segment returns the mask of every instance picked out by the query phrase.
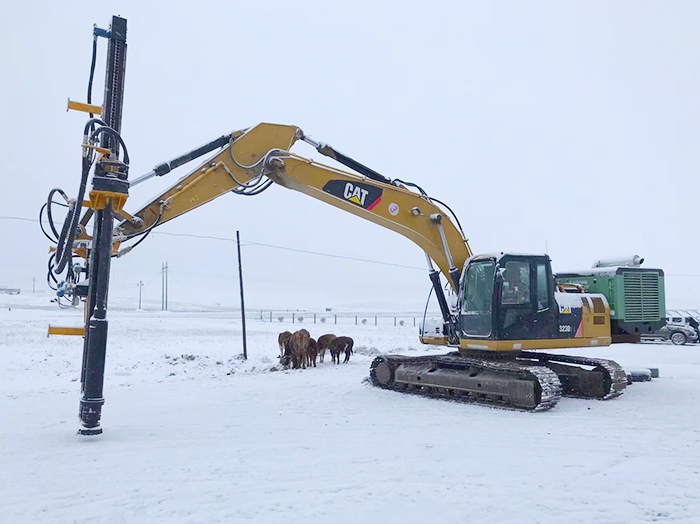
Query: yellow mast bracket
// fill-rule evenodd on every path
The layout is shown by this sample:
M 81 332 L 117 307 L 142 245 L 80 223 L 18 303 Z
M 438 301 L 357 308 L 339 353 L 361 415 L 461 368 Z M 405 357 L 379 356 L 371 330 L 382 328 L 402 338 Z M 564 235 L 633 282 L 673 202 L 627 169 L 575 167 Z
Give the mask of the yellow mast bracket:
M 102 109 L 100 106 L 84 103 L 73 101 L 68 98 L 67 106 L 67 110 L 73 110 L 100 115 L 101 115 Z
M 84 336 L 85 332 L 85 327 L 62 327 L 49 325 L 48 329 L 47 338 L 51 335 L 57 335 L 80 336 Z

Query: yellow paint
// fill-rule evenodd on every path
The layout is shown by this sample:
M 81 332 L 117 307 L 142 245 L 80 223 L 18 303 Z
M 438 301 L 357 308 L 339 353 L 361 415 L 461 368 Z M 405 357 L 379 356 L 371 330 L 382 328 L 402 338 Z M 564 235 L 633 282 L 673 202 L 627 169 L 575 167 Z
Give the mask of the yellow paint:
M 92 190 L 89 195 L 90 203 L 89 207 L 95 210 L 100 210 L 104 209 L 109 201 L 110 199 L 112 202 L 112 208 L 115 213 L 120 212 L 128 198 L 128 194 L 113 192 Z
M 87 149 L 92 149 L 101 154 L 102 155 L 109 155 L 111 154 L 111 150 L 109 148 L 105 148 L 100 146 L 89 144 L 83 146 Z
M 471 350 L 481 350 L 499 352 L 515 352 L 523 350 L 545 350 L 563 348 L 588 347 L 593 346 L 607 346 L 611 344 L 611 337 L 608 329 L 608 335 L 588 338 L 565 338 L 534 340 L 501 340 L 479 339 L 460 339 L 460 348 L 463 353 L 467 353 Z
M 421 344 L 447 346 L 447 337 L 442 337 L 434 336 L 436 337 L 424 336 L 419 336 Z
M 125 219 L 131 222 L 132 221 L 134 220 L 134 217 L 122 209 L 114 212 L 116 214 Z

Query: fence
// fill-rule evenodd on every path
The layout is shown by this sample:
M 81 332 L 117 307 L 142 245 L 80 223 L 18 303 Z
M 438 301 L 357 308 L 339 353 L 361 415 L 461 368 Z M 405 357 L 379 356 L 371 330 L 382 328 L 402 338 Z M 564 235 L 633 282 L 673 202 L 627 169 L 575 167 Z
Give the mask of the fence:
M 700 320 L 700 310 L 696 309 L 666 309 L 666 317 L 672 321 L 679 322 L 683 322 L 685 318 L 690 317 Z
M 423 319 L 423 312 L 417 312 L 339 312 L 287 311 L 261 310 L 254 318 L 260 321 L 274 323 L 308 325 L 312 324 L 327 325 L 357 325 L 374 326 L 417 327 Z M 428 312 L 427 318 L 441 315 L 438 313 Z M 253 315 L 246 314 L 247 319 Z

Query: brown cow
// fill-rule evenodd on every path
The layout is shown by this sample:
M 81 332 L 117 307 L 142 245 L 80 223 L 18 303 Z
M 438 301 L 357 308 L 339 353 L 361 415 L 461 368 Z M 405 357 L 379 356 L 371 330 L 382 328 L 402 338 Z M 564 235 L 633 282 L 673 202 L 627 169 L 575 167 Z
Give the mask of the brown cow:
M 333 363 L 340 364 L 340 354 L 345 353 L 344 363 L 349 362 L 350 356 L 353 352 L 353 348 L 354 342 L 352 338 L 344 336 L 337 337 L 332 341 L 329 349 L 330 351 Z
M 293 358 L 291 346 L 290 347 L 291 335 L 284 342 L 283 354 L 279 357 L 280 363 L 287 370 L 293 362 Z
M 316 367 L 316 360 L 318 353 L 318 348 L 317 341 L 312 338 L 309 338 L 307 349 L 307 363 L 308 367 Z
M 282 356 L 284 356 L 285 350 L 285 343 L 292 335 L 292 333 L 288 331 L 284 331 L 278 335 L 278 343 L 280 350 L 281 357 Z
M 337 336 L 333 334 L 326 334 L 319 337 L 317 344 L 318 346 L 318 351 L 321 363 L 323 363 L 326 350 L 330 347 L 331 343 Z
M 297 369 L 300 367 L 304 369 L 306 368 L 307 355 L 307 351 L 310 335 L 306 329 L 301 329 L 292 335 L 289 340 L 289 345 L 291 349 L 292 355 L 293 368 Z

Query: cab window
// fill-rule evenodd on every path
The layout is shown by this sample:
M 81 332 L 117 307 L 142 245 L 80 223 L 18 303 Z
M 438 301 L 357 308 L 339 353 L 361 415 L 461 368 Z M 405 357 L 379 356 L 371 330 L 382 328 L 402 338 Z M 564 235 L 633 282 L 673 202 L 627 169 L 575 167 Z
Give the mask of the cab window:
M 468 334 L 482 336 L 491 335 L 493 294 L 495 270 L 495 262 L 491 260 L 472 263 L 468 266 L 464 280 L 464 286 L 462 300 L 462 309 L 463 329 Z
M 502 289 L 501 303 L 504 305 L 529 305 L 531 300 L 530 295 L 531 284 L 530 281 L 530 266 L 528 261 L 508 261 L 505 265 L 504 279 Z
M 537 267 L 537 309 L 540 310 L 548 309 L 549 307 L 548 283 L 547 270 L 545 263 L 538 262 Z

